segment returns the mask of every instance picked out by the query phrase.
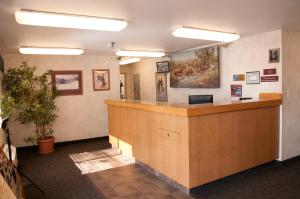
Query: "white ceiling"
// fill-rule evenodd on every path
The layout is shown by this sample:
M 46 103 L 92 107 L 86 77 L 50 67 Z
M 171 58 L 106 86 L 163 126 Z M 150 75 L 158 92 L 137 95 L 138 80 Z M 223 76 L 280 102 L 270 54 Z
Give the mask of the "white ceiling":
M 178 38 L 172 37 L 172 31 L 179 26 L 185 26 L 216 30 L 237 33 L 244 36 L 265 32 L 282 28 L 300 30 L 300 0 L 0 0 L 0 52 L 18 52 L 18 46 L 58 47 L 81 48 L 85 49 L 87 54 L 99 53 L 104 54 L 114 54 L 113 50 L 106 46 L 112 41 L 117 43 L 117 48 L 131 50 L 160 50 L 168 52 L 172 52 L 197 46 L 210 44 L 206 41 Z M 129 22 L 128 27 L 120 32 L 110 32 L 42 27 L 20 25 L 15 22 L 14 16 L 14 12 L 22 8 L 34 10 L 75 14 L 124 19 Z

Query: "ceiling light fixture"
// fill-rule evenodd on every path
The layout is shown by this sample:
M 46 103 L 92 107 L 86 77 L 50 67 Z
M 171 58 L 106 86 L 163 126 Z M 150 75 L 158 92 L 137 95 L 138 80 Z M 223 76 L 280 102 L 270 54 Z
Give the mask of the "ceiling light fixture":
M 41 26 L 56 27 L 65 28 L 84 29 L 95 30 L 116 31 L 120 31 L 127 26 L 127 22 L 123 20 L 115 19 L 103 18 L 88 16 L 73 15 L 69 14 L 58 13 L 46 12 L 27 10 L 15 11 L 15 17 L 16 21 L 20 24 L 28 25 Z
M 20 47 L 19 50 L 20 53 L 23 54 L 31 54 L 48 55 L 81 55 L 84 51 L 83 49 L 79 49 L 63 48 L 51 48 L 33 47 Z
M 116 52 L 117 57 L 118 56 L 127 57 L 162 57 L 166 54 L 164 52 L 160 52 L 148 51 L 124 51 L 123 50 Z
M 173 36 L 178 37 L 189 38 L 193 39 L 210 40 L 215 41 L 230 42 L 236 40 L 240 38 L 240 35 L 232 33 L 221 32 L 208 30 L 192 28 L 182 27 L 177 29 L 173 32 Z
M 124 65 L 138 62 L 142 59 L 140 58 L 127 58 L 129 59 L 124 59 L 119 62 L 119 65 Z

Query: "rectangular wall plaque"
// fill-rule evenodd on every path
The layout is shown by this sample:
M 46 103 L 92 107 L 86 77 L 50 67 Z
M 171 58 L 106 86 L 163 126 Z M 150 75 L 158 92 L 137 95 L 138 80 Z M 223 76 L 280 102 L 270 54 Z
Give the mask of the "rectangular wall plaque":
M 279 76 L 262 76 L 261 78 L 261 82 L 278 82 L 279 80 Z
M 234 74 L 233 77 L 233 81 L 245 81 L 245 74 Z
M 275 75 L 276 73 L 276 68 L 271 68 L 273 69 L 264 69 L 263 71 L 263 75 Z

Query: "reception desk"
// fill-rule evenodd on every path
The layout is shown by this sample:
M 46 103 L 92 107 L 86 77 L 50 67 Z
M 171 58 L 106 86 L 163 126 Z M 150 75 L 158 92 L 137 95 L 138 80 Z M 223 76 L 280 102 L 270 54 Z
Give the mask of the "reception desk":
M 281 99 L 267 99 L 263 100 L 255 100 L 236 102 L 219 103 L 198 105 L 180 104 L 161 102 L 138 101 L 132 100 L 105 100 L 108 106 L 109 134 L 120 141 L 128 143 L 132 148 L 133 155 L 136 159 L 178 183 L 188 189 L 201 185 L 276 159 L 278 155 L 279 125 L 279 107 L 281 104 Z

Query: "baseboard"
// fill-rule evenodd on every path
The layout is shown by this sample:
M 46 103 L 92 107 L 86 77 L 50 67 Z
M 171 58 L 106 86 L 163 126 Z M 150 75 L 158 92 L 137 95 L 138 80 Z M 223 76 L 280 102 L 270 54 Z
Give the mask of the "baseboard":
M 108 136 L 104 136 L 102 137 L 97 137 L 84 139 L 74 140 L 67 141 L 55 142 L 55 145 L 60 145 L 71 144 L 75 143 L 86 142 L 98 140 L 108 140 L 109 138 Z
M 74 140 L 67 141 L 55 142 L 56 147 L 57 146 L 60 146 L 70 144 L 78 143 L 82 142 L 86 142 L 98 140 L 107 140 L 107 142 L 109 138 L 107 137 L 109 136 L 103 136 L 101 137 L 97 137 L 84 139 Z M 38 146 L 36 145 L 29 145 L 31 146 L 27 146 L 17 147 L 17 149 L 24 149 L 35 148 Z

